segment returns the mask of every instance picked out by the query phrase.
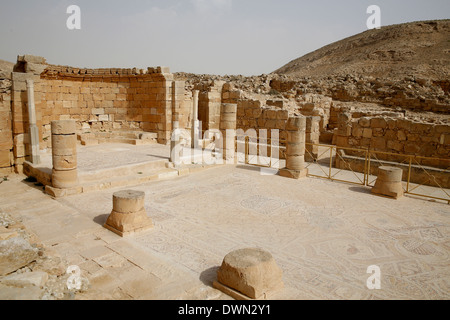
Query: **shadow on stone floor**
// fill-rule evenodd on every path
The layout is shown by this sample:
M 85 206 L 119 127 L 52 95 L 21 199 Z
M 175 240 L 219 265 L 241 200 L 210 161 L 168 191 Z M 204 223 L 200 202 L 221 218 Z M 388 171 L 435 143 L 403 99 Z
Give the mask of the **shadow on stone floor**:
M 203 283 L 204 284 L 211 287 L 213 286 L 213 280 L 214 282 L 217 278 L 217 271 L 219 270 L 220 266 L 216 266 L 207 269 L 200 274 L 199 281 L 200 279 Z
M 360 193 L 371 194 L 371 188 L 360 186 L 351 186 L 353 187 L 349 187 L 349 190 Z
M 30 187 L 43 192 L 44 194 L 45 192 L 45 186 L 37 181 L 36 179 L 32 177 L 30 177 L 23 179 L 21 182 Z
M 104 214 L 97 216 L 92 220 L 96 223 L 102 226 L 105 224 L 109 216 L 109 214 Z
M 238 169 L 254 171 L 260 171 L 261 169 L 261 167 L 249 165 L 237 165 L 236 168 Z

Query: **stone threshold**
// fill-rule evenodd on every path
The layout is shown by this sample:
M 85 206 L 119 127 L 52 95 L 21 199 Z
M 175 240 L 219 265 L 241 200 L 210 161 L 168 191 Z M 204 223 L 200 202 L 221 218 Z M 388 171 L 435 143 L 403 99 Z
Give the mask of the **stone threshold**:
M 48 168 L 36 166 L 28 161 L 24 162 L 24 174 L 29 177 L 33 177 L 44 186 L 45 193 L 55 198 L 59 198 L 69 196 L 114 188 L 135 186 L 153 181 L 160 181 L 188 175 L 192 173 L 219 166 L 220 165 L 186 165 L 175 167 L 167 160 L 160 160 L 142 164 L 130 165 L 102 170 L 98 170 L 91 172 L 79 172 L 79 185 L 75 187 L 65 189 L 53 188 L 51 180 L 52 170 Z

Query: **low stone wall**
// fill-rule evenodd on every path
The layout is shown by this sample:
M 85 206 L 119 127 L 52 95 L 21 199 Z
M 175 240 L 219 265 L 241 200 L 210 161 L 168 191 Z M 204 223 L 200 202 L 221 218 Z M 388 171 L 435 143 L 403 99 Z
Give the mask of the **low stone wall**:
M 431 167 L 412 165 L 410 175 L 410 183 L 429 186 L 445 188 L 450 188 L 450 173 L 448 170 Z M 343 152 L 340 157 L 336 157 L 335 167 L 340 169 L 349 170 L 350 167 L 353 171 L 362 173 L 366 170 L 366 159 L 362 157 L 348 155 Z M 375 161 L 371 161 L 370 170 L 369 175 L 378 176 L 378 167 L 385 165 L 390 165 L 401 168 L 403 170 L 402 181 L 406 182 L 408 181 L 409 167 L 409 163 L 389 162 L 383 161 L 383 163 Z M 446 163 L 450 166 L 450 160 Z
M 422 123 L 403 118 L 368 117 L 364 117 L 357 119 L 353 119 L 350 113 L 344 113 L 339 116 L 339 127 L 337 131 L 336 144 L 339 147 L 347 147 L 367 149 L 374 151 L 385 152 L 443 159 L 417 159 L 422 164 L 439 168 L 449 168 L 449 162 L 444 160 L 450 158 L 450 125 Z M 376 155 L 379 159 L 388 160 L 392 160 L 395 156 L 380 153 Z
M 284 132 L 287 121 L 289 117 L 289 111 L 271 107 L 263 106 L 261 101 L 257 100 L 242 100 L 238 102 L 237 119 L 237 127 L 244 130 L 251 129 L 259 130 L 257 129 L 276 129 L 280 130 L 280 140 L 286 140 L 286 134 Z

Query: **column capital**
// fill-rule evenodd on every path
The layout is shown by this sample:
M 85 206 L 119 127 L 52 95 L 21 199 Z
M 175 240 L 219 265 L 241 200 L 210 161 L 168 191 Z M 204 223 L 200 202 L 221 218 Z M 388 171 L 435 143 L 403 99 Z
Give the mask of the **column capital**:
M 26 82 L 27 88 L 32 88 L 34 87 L 34 83 L 33 79 L 27 79 Z

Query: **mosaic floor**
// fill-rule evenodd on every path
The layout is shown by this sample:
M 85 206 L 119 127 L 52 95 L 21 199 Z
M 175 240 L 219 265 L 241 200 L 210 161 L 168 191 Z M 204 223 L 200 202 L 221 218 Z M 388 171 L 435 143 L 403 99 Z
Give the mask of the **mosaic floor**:
M 276 176 L 261 175 L 258 168 L 247 166 L 222 166 L 175 179 L 150 183 L 127 189 L 146 191 L 146 211 L 153 220 L 155 229 L 123 240 L 101 227 L 112 209 L 112 189 L 53 200 L 36 189 L 17 183 L 29 201 L 27 205 L 17 200 L 9 187 L 10 196 L 0 196 L 0 209 L 20 214 L 26 223 L 44 242 L 73 263 L 78 264 L 89 277 L 97 297 L 124 297 L 136 299 L 227 299 L 224 295 L 212 288 L 211 284 L 224 256 L 232 250 L 247 247 L 259 247 L 270 251 L 282 269 L 285 289 L 277 293 L 276 299 L 450 299 L 450 208 L 447 204 L 432 202 L 407 196 L 397 201 L 369 194 L 371 189 L 346 184 L 310 178 L 297 181 Z M 381 290 L 369 290 L 366 285 L 368 277 L 367 268 L 372 265 L 379 266 L 381 271 Z

